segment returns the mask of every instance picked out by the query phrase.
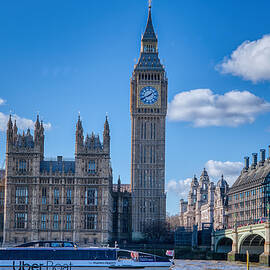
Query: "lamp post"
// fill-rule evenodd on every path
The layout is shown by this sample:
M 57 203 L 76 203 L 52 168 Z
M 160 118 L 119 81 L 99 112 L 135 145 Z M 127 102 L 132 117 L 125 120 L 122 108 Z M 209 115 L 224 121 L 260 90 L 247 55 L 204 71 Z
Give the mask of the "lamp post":
M 234 227 L 236 230 L 236 213 L 234 213 Z

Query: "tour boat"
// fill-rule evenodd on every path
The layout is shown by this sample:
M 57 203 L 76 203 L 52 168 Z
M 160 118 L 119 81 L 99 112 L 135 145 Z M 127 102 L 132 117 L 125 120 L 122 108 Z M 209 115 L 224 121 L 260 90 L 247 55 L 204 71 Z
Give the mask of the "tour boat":
M 168 258 L 145 253 L 126 250 L 115 248 L 92 247 L 86 248 L 81 248 L 71 242 L 57 241 L 41 241 L 37 242 L 33 242 L 10 248 L 4 248 L 0 249 L 0 270 L 82 270 L 95 269 L 99 270 L 112 269 L 136 269 L 155 270 L 172 269 L 174 265 L 173 261 Z

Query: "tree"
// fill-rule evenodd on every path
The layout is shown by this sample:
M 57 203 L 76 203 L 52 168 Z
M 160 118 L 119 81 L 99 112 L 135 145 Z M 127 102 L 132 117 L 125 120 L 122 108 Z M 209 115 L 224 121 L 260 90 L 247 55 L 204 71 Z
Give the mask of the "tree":
M 171 215 L 167 214 L 166 220 L 168 224 L 169 228 L 169 230 L 174 232 L 180 225 L 180 219 L 179 215 L 175 215 L 169 216 Z
M 143 234 L 144 232 L 145 239 L 151 242 L 172 242 L 173 240 L 173 236 L 170 231 L 169 229 L 168 222 L 154 221 L 153 222 L 144 224 L 144 229 Z

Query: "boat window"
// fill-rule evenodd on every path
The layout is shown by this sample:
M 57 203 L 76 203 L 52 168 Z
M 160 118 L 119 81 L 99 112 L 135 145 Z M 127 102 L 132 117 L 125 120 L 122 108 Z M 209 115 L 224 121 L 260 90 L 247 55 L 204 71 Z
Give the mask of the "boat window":
M 64 242 L 63 246 L 66 247 L 73 247 L 73 244 L 68 242 Z
M 51 245 L 51 247 L 61 247 L 61 243 L 57 242 L 52 242 Z
M 141 253 L 139 253 L 139 261 L 142 262 L 153 262 L 155 261 L 155 257 L 149 254 Z
M 117 252 L 117 259 L 131 259 L 131 253 L 127 251 L 125 251 L 121 250 Z
M 114 250 L 107 250 L 106 253 L 108 261 L 109 260 L 116 260 L 116 251 Z
M 4 260 L 7 258 L 10 260 L 25 260 L 29 259 L 34 260 L 116 260 L 116 250 L 96 250 L 66 249 L 56 249 L 46 248 L 42 249 L 42 253 L 39 248 L 25 248 L 27 249 L 19 248 L 16 248 L 8 250 L 0 250 L 0 260 Z

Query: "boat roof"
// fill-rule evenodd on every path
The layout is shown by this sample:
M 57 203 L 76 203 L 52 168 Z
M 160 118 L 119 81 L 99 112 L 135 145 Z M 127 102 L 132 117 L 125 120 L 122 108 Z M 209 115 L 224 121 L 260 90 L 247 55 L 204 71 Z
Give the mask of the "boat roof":
M 47 246 L 52 246 L 53 244 L 62 246 L 66 245 L 67 246 L 73 245 L 71 246 L 75 247 L 79 246 L 75 243 L 71 241 L 57 241 L 49 240 L 43 241 L 43 240 L 41 241 L 33 241 L 25 243 L 15 246 L 16 247 L 34 247 L 41 246 L 39 247 L 46 246 L 47 243 Z

